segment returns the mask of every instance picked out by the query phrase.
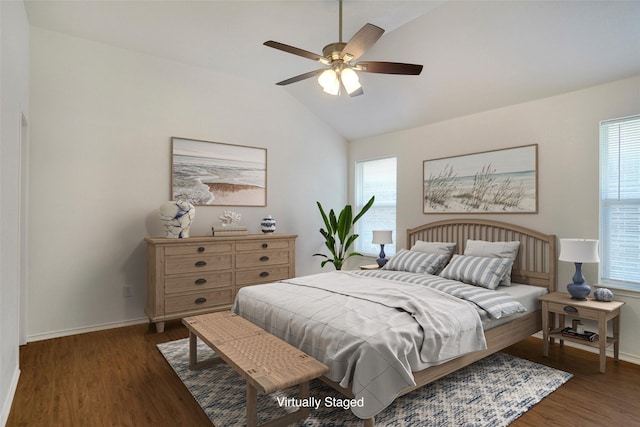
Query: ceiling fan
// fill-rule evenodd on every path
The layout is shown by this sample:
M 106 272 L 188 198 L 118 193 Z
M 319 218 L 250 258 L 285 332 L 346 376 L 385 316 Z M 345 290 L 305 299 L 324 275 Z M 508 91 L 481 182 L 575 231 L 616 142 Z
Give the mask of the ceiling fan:
M 342 88 L 352 97 L 364 94 L 356 71 L 374 73 L 408 75 L 420 75 L 423 65 L 390 62 L 368 61 L 353 62 L 363 55 L 384 33 L 384 29 L 369 23 L 365 24 L 346 44 L 342 40 L 342 0 L 339 0 L 339 41 L 329 44 L 324 47 L 321 55 L 275 41 L 270 40 L 262 43 L 266 46 L 316 61 L 325 65 L 326 67 L 298 75 L 276 83 L 278 85 L 286 85 L 316 76 L 324 91 L 332 95 L 339 95 Z

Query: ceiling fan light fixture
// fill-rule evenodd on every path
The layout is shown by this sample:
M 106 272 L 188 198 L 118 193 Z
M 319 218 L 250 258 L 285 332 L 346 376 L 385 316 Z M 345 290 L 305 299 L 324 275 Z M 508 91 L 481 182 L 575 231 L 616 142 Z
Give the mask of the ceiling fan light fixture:
M 343 68 L 340 74 L 340 78 L 345 89 L 349 95 L 353 94 L 356 91 L 361 88 L 361 84 L 360 84 L 358 75 L 353 69 L 349 68 Z
M 337 73 L 332 69 L 328 69 L 323 71 L 318 78 L 318 82 L 326 93 L 333 95 L 339 95 L 340 82 Z

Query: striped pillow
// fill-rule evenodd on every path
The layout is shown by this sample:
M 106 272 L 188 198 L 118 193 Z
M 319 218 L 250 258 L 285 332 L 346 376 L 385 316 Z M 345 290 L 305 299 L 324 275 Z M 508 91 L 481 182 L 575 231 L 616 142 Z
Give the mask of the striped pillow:
M 464 255 L 480 257 L 491 257 L 508 258 L 515 262 L 518 251 L 520 245 L 519 241 L 492 242 L 477 240 L 467 240 L 466 246 L 464 251 Z M 509 269 L 501 281 L 499 285 L 504 286 L 511 286 L 511 269 Z
M 419 240 L 411 247 L 411 250 L 421 252 L 428 253 L 443 254 L 451 256 L 455 251 L 456 243 L 448 242 L 427 242 Z
M 460 255 L 454 255 L 452 259 L 444 270 L 440 274 L 441 277 L 459 281 L 465 283 L 483 287 L 488 289 L 495 290 L 506 273 L 511 268 L 513 261 L 508 258 L 495 258 L 479 257 Z
M 384 265 L 383 269 L 386 270 L 401 271 L 424 274 L 436 274 L 444 265 L 448 259 L 448 255 L 436 254 L 429 254 L 405 249 L 401 249 Z

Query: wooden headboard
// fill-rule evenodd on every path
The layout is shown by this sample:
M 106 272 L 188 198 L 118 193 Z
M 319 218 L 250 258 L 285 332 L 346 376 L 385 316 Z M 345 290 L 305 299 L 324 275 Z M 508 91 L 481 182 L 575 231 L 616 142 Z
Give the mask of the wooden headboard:
M 479 219 L 464 218 L 439 221 L 430 223 L 411 229 L 407 230 L 407 248 L 411 248 L 417 240 L 432 242 L 456 242 L 456 253 L 462 254 L 467 240 L 504 241 L 521 241 L 517 257 L 512 268 L 512 282 L 545 287 L 551 292 L 556 291 L 556 236 L 544 234 L 527 228 L 503 222 Z

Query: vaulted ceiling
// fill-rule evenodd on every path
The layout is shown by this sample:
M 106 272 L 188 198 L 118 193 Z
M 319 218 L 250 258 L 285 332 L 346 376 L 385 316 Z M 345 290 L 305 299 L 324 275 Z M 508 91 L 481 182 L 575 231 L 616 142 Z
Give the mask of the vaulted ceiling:
M 367 22 L 384 28 L 387 32 L 360 60 L 404 62 L 425 65 L 421 76 L 406 76 L 360 73 L 364 95 L 352 98 L 345 96 L 335 97 L 323 93 L 315 78 L 276 88 L 286 91 L 349 140 L 386 133 L 567 92 L 640 74 L 640 1 L 406 1 L 344 0 L 343 40 L 347 40 Z M 317 53 L 327 44 L 338 41 L 338 0 L 256 1 L 82 1 L 28 1 L 25 8 L 31 25 L 53 30 L 246 78 L 268 85 L 320 67 L 318 63 L 263 46 L 265 40 L 274 40 Z

